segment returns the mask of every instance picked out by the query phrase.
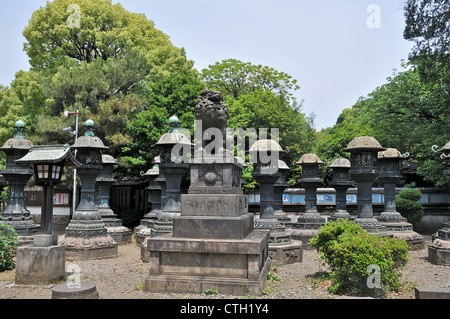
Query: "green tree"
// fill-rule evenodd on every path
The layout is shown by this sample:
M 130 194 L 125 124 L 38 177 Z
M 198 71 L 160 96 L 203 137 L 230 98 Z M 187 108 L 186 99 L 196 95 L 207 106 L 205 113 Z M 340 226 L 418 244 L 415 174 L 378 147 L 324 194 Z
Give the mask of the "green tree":
M 240 95 L 252 92 L 259 89 L 268 90 L 278 95 L 292 97 L 294 91 L 300 88 L 297 84 L 297 80 L 293 79 L 291 75 L 278 71 L 271 67 L 259 65 L 255 65 L 249 62 L 244 62 L 234 59 L 227 59 L 209 66 L 208 68 L 202 70 L 202 75 L 204 80 L 209 88 L 219 90 L 223 95 L 231 94 L 236 100 Z
M 193 139 L 193 130 L 195 117 L 194 112 L 198 97 L 205 87 L 199 76 L 198 72 L 190 65 L 186 65 L 184 69 L 179 72 L 167 76 L 156 82 L 146 82 L 142 83 L 138 90 L 145 100 L 145 108 L 140 112 L 127 125 L 127 132 L 132 138 L 122 150 L 123 152 L 122 163 L 126 169 L 126 173 L 136 176 L 141 171 L 145 171 L 151 167 L 154 157 L 158 156 L 160 150 L 151 146 L 156 143 L 163 134 L 167 133 L 169 127 L 167 125 L 171 116 L 177 116 L 181 122 L 181 127 L 190 131 L 190 135 Z
M 152 76 L 159 76 L 165 72 L 173 70 L 185 63 L 185 59 L 180 50 L 171 44 L 167 35 L 154 27 L 154 23 L 146 18 L 144 14 L 132 13 L 124 9 L 120 3 L 112 4 L 110 0 L 77 0 L 75 5 L 79 8 L 74 8 L 72 0 L 55 0 L 35 11 L 23 33 L 27 41 L 24 46 L 32 67 L 47 72 L 53 72 L 56 65 L 71 66 L 74 62 L 90 62 L 100 59 L 107 60 L 112 57 L 125 57 L 128 49 L 136 50 L 144 49 L 152 69 Z M 75 19 L 80 25 L 71 23 Z

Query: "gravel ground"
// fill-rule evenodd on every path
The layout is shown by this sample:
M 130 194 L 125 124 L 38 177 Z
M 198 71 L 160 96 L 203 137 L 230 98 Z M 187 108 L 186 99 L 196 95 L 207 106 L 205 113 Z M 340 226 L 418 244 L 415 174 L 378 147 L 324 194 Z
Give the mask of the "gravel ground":
M 220 294 L 215 295 L 195 294 L 149 293 L 144 291 L 144 282 L 149 270 L 148 264 L 141 261 L 139 257 L 139 247 L 132 243 L 119 246 L 119 257 L 109 259 L 66 262 L 66 269 L 69 264 L 73 263 L 79 266 L 82 272 L 81 281 L 95 281 L 101 299 L 186 299 L 255 298 L 254 296 L 232 296 Z M 260 299 L 330 299 L 343 298 L 328 292 L 329 282 L 313 279 L 318 272 L 326 270 L 326 266 L 321 263 L 316 254 L 315 250 L 303 250 L 303 262 L 288 265 L 278 266 L 275 272 L 281 279 L 267 285 L 266 294 L 256 297 Z M 401 291 L 384 297 L 390 299 L 414 299 L 414 286 L 443 287 L 450 288 L 450 267 L 434 265 L 427 261 L 427 249 L 416 251 L 411 251 L 409 256 L 410 261 L 402 271 L 402 281 L 406 283 Z M 51 299 L 53 285 L 44 286 L 28 285 L 14 285 L 14 270 L 0 273 L 0 299 Z

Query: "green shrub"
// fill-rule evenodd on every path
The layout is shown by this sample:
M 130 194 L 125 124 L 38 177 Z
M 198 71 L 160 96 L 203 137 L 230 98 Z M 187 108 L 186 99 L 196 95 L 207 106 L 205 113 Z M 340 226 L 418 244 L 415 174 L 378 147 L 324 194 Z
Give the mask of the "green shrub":
M 420 200 L 422 196 L 421 192 L 419 190 L 415 189 L 405 189 L 399 192 L 399 198 L 401 198 L 409 200 L 416 202 Z
M 398 198 L 396 198 L 396 206 L 397 210 L 402 216 L 406 218 L 408 222 L 412 224 L 415 230 L 420 230 L 420 224 L 421 220 L 424 215 L 424 210 L 421 204 L 417 202 L 421 197 L 421 192 L 416 189 L 405 189 L 400 192 Z
M 370 235 L 358 225 L 351 221 L 339 221 L 337 222 L 330 222 L 323 226 L 315 237 L 311 238 L 309 245 L 316 248 L 321 258 L 325 260 L 330 267 L 330 274 L 331 284 L 330 291 L 333 293 L 339 293 L 354 292 L 365 295 L 375 295 L 387 291 L 399 289 L 400 285 L 399 275 L 396 270 L 404 266 L 408 260 L 408 247 L 405 241 L 388 237 L 382 237 L 374 235 Z M 376 265 L 380 271 L 380 286 L 375 288 L 369 286 L 367 282 L 371 273 L 369 266 Z
M 0 271 L 10 270 L 14 268 L 15 265 L 14 258 L 16 254 L 17 247 L 19 246 L 18 235 L 13 226 L 0 222 Z

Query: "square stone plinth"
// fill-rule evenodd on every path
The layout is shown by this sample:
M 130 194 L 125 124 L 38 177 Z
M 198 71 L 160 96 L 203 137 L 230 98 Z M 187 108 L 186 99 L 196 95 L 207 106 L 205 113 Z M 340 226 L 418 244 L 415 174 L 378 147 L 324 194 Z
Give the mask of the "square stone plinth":
M 65 247 L 60 245 L 54 245 L 56 246 L 42 247 L 17 247 L 16 263 L 15 282 L 17 284 L 48 284 L 56 282 L 65 278 Z
M 243 215 L 234 217 L 212 216 L 176 216 L 173 220 L 173 237 L 199 238 L 207 238 L 238 239 L 242 239 L 248 236 L 254 230 L 254 214 L 248 213 Z
M 222 293 L 233 295 L 242 295 L 246 293 L 253 295 L 261 295 L 263 286 L 270 266 L 270 260 L 268 253 L 269 230 L 255 230 L 244 239 L 202 239 L 173 237 L 172 233 L 157 237 L 147 239 L 147 248 L 149 252 L 150 273 L 145 282 L 145 289 L 149 292 L 199 293 L 203 293 L 208 289 L 216 290 Z

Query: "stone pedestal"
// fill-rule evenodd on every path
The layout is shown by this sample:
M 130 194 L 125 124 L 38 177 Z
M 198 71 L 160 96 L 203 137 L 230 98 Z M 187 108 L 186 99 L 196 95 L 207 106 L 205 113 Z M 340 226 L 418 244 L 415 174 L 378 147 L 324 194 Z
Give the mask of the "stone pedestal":
M 65 278 L 65 247 L 60 245 L 55 244 L 55 237 L 51 235 L 36 235 L 35 237 L 33 246 L 23 246 L 17 248 L 16 262 L 15 281 L 16 284 L 25 284 L 44 285 L 56 282 Z
M 56 285 L 52 288 L 52 299 L 99 299 L 99 294 L 96 288 L 96 283 L 88 281 L 90 282 L 80 282 L 80 287 L 73 287 L 65 283 L 60 284 Z

